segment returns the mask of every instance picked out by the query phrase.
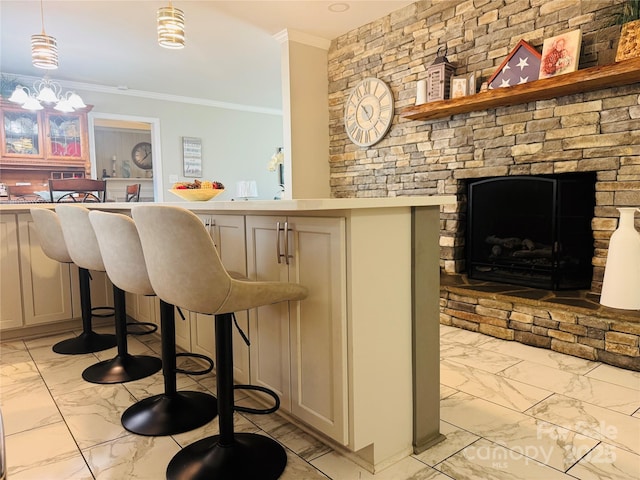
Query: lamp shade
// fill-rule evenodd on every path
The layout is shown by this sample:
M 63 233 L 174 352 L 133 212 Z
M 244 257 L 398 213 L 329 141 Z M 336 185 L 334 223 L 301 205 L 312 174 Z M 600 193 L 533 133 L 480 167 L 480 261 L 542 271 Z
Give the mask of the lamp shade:
M 638 209 L 634 207 L 618 208 L 620 215 L 620 220 L 618 228 L 611 236 L 604 274 L 600 303 L 605 306 L 622 309 L 640 310 L 640 233 L 634 228 L 634 214 Z
M 17 103 L 21 105 L 25 103 L 29 98 L 29 96 L 24 86 L 18 85 L 8 100 L 12 102 Z
M 35 34 L 31 36 L 32 64 L 36 67 L 44 69 L 58 69 L 58 59 L 57 42 L 55 38 L 44 33 L 44 32 L 40 34 Z
M 158 42 L 160 46 L 170 49 L 179 49 L 184 48 L 185 44 L 184 19 L 184 15 L 183 11 L 174 7 L 170 2 L 169 6 L 159 8 L 157 12 L 157 26 Z

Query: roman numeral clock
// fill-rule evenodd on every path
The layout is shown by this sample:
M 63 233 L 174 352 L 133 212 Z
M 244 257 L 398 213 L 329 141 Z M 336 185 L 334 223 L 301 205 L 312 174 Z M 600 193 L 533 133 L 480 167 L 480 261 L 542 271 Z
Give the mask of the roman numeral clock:
M 393 94 L 388 85 L 380 79 L 370 77 L 362 80 L 352 90 L 346 103 L 344 116 L 345 130 L 350 140 L 355 144 L 361 147 L 367 147 L 373 145 L 381 140 L 390 128 L 394 113 L 394 105 Z

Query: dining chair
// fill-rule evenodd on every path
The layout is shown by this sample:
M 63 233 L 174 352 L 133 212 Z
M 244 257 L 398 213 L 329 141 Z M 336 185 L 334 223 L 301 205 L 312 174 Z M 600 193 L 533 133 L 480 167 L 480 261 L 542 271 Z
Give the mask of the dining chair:
M 126 186 L 126 202 L 139 202 L 141 189 L 141 184 L 132 184 Z
M 72 179 L 48 179 L 50 198 L 51 203 L 72 202 L 104 202 L 106 191 L 106 181 L 102 180 L 89 179 L 85 178 L 76 178 Z M 54 192 L 58 192 L 57 196 Z

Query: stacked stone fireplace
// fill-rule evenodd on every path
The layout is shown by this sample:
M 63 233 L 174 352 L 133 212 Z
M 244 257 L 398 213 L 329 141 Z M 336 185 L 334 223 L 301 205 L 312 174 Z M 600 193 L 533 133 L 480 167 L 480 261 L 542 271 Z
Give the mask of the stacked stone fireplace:
M 457 65 L 455 75 L 475 74 L 479 84 L 490 76 L 521 38 L 540 51 L 545 38 L 578 28 L 583 32 L 579 69 L 613 63 L 621 27 L 615 21 L 623 6 L 620 0 L 604 0 L 600 2 L 520 0 L 469 0 L 450 2 L 423 0 L 335 39 L 329 51 L 329 84 L 331 185 L 333 197 L 371 197 L 413 195 L 456 195 L 457 203 L 442 209 L 440 238 L 442 282 L 441 299 L 441 323 L 640 371 L 640 313 L 597 307 L 609 242 L 618 220 L 617 207 L 640 206 L 640 84 L 608 88 L 425 121 L 408 121 L 397 114 L 385 139 L 370 148 L 359 148 L 349 141 L 344 130 L 343 107 L 350 90 L 360 79 L 371 76 L 385 80 L 393 90 L 397 112 L 415 103 L 417 81 L 426 78 L 426 68 L 434 62 L 438 48 L 447 45 L 449 61 Z M 593 308 L 583 308 L 579 302 L 548 302 L 544 294 L 531 293 L 529 298 L 473 287 L 472 280 L 461 286 L 447 280 L 458 278 L 468 280 L 466 232 L 468 217 L 468 183 L 487 178 L 533 176 L 558 176 L 585 174 L 594 177 L 594 202 L 589 221 L 590 275 L 587 283 L 574 293 L 592 301 Z

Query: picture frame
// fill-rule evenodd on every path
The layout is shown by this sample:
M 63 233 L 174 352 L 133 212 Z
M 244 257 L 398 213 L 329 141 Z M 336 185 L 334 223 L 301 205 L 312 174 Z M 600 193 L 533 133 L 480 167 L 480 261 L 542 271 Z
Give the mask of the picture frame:
M 473 95 L 477 93 L 476 89 L 477 87 L 476 80 L 476 76 L 475 72 L 472 72 L 467 75 L 468 82 L 467 95 Z
M 449 98 L 452 99 L 463 97 L 468 94 L 469 82 L 468 75 L 460 75 L 458 76 L 453 76 L 451 77 Z
M 539 79 L 547 78 L 576 71 L 578 66 L 581 47 L 582 33 L 580 29 L 575 30 L 551 37 L 544 40 L 540 64 Z
M 183 157 L 183 176 L 188 177 L 202 177 L 202 142 L 200 138 L 192 137 L 182 137 Z

